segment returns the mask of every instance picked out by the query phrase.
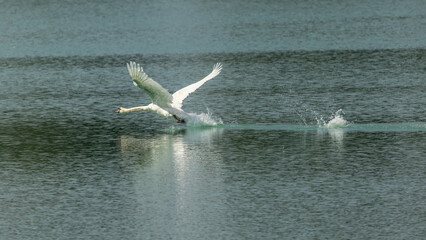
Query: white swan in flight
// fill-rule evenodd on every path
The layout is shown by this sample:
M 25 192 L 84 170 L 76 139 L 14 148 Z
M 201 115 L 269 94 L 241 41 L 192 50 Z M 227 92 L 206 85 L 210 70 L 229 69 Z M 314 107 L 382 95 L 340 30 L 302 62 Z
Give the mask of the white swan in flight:
M 153 80 L 144 72 L 142 67 L 134 62 L 129 62 L 127 66 L 130 76 L 133 81 L 134 85 L 142 89 L 152 99 L 152 103 L 146 106 L 142 106 L 130 108 L 125 108 L 121 107 L 115 112 L 120 113 L 126 113 L 134 111 L 146 110 L 155 112 L 163 116 L 171 118 L 171 117 L 175 118 L 178 123 L 185 123 L 185 119 L 189 118 L 189 114 L 185 112 L 181 109 L 183 100 L 191 93 L 193 92 L 206 82 L 219 74 L 222 69 L 222 65 L 219 63 L 215 64 L 211 73 L 201 80 L 177 91 L 173 94 L 171 94 L 159 84 Z

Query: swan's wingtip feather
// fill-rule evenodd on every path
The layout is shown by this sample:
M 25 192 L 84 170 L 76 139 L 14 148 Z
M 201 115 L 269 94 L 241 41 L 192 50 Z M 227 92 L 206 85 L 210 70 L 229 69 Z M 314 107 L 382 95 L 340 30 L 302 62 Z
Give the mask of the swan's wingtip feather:
M 149 77 L 143 72 L 143 68 L 138 64 L 134 61 L 130 61 L 130 62 L 126 64 L 127 66 L 128 71 L 133 81 L 134 80 L 140 80 L 142 81 L 147 79 Z
M 222 69 L 222 64 L 219 62 L 217 63 L 213 66 L 213 72 L 217 72 L 218 75 L 221 71 Z

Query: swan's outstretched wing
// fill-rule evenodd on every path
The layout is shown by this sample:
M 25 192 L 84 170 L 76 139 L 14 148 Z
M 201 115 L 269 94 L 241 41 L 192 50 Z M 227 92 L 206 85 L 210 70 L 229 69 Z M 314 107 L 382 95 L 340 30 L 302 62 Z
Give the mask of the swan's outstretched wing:
M 182 103 L 185 98 L 191 93 L 193 92 L 201 86 L 206 82 L 211 79 L 218 75 L 221 71 L 222 67 L 221 63 L 216 63 L 213 68 L 212 72 L 204 78 L 201 80 L 186 87 L 179 90 L 172 95 L 173 97 L 173 101 L 172 106 L 179 109 L 182 107 Z
M 142 67 L 134 62 L 131 62 L 127 64 L 128 71 L 134 84 L 143 90 L 151 99 L 153 103 L 163 108 L 170 106 L 173 98 L 171 94 L 164 88 L 159 84 L 153 80 L 144 72 Z

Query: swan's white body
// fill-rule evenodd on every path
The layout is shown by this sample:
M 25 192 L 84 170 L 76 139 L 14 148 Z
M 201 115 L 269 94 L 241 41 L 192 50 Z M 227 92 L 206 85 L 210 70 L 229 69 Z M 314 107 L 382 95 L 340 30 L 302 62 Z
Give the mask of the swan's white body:
M 142 67 L 134 62 L 129 62 L 127 66 L 130 76 L 133 81 L 134 85 L 142 89 L 152 99 L 152 103 L 146 106 L 142 106 L 126 109 L 128 108 L 121 108 L 116 112 L 124 113 L 143 110 L 152 111 L 166 117 L 173 117 L 179 121 L 183 121 L 189 117 L 189 114 L 182 110 L 182 105 L 183 101 L 189 94 L 193 92 L 209 80 L 215 77 L 221 72 L 222 66 L 220 63 L 215 64 L 211 73 L 201 80 L 177 91 L 173 94 L 171 94 L 159 84 L 153 80 L 144 72 Z

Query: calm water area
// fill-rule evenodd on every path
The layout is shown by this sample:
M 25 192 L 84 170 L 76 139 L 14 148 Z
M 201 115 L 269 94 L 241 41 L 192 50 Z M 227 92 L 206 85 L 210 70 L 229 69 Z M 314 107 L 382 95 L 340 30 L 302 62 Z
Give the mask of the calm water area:
M 421 0 L 395 1 L 183 1 L 40 1 L 0 0 L 0 239 L 426 239 L 426 2 Z M 132 107 L 150 104 L 148 96 L 133 85 L 126 68 L 128 61 L 139 62 L 153 79 L 172 92 L 200 80 L 209 73 L 216 62 L 224 64 L 221 74 L 205 84 L 185 100 L 183 108 L 186 112 L 206 115 L 217 122 L 216 126 L 180 124 L 151 112 L 114 113 L 120 107 Z

